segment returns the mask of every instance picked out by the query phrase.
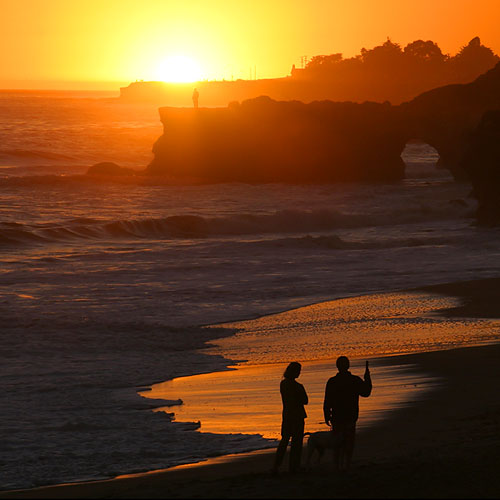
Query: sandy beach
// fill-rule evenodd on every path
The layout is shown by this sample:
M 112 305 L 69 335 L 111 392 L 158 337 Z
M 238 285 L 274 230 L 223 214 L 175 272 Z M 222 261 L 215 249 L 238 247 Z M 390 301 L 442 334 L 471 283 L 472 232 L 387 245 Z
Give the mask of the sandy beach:
M 275 449 L 215 458 L 197 464 L 175 467 L 167 470 L 116 478 L 111 480 L 72 484 L 0 493 L 0 498 L 422 498 L 496 498 L 500 496 L 500 401 L 498 397 L 500 344 L 487 345 L 381 358 L 377 361 L 385 365 L 417 365 L 424 373 L 443 381 L 436 389 L 425 393 L 416 404 L 400 408 L 367 429 L 359 431 L 352 470 L 342 475 L 334 474 L 329 455 L 310 471 L 291 476 L 286 471 L 274 478 L 270 472 Z M 500 295 L 500 278 L 427 287 L 427 291 L 449 294 L 460 298 L 461 305 L 441 312 L 452 317 L 497 318 Z

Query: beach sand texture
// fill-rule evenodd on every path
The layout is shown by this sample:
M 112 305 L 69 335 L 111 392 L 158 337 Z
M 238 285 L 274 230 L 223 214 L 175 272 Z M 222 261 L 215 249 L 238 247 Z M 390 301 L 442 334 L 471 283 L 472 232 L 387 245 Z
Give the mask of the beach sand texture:
M 352 470 L 342 476 L 334 473 L 328 455 L 311 471 L 292 476 L 285 472 L 276 477 L 269 475 L 275 449 L 215 458 L 197 464 L 107 480 L 1 493 L 0 498 L 360 498 L 497 498 L 500 494 L 500 402 L 498 397 L 500 344 L 495 344 L 377 358 L 372 361 L 375 371 L 409 375 L 415 368 L 428 384 L 422 391 L 417 391 L 415 404 L 400 404 L 396 411 L 387 413 L 367 428 L 360 427 Z M 499 316 L 500 280 L 491 279 L 429 287 L 426 292 L 454 295 L 460 300 L 441 311 L 441 315 L 450 319 L 471 317 L 494 318 Z M 276 380 L 277 366 L 270 364 L 266 369 L 266 379 L 274 369 L 272 383 Z M 330 363 L 315 362 L 309 365 L 313 369 Z M 240 370 L 255 370 L 255 364 Z M 360 372 L 354 363 L 352 372 Z M 411 386 L 406 379 L 402 385 Z

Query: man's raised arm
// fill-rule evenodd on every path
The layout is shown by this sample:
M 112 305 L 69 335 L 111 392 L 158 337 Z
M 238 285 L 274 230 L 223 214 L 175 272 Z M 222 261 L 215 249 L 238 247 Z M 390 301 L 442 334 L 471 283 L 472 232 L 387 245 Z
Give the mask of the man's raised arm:
M 372 389 L 372 385 L 369 367 L 369 363 L 370 362 L 366 361 L 364 377 L 364 380 L 360 388 L 360 394 L 362 397 L 366 397 L 370 396 Z

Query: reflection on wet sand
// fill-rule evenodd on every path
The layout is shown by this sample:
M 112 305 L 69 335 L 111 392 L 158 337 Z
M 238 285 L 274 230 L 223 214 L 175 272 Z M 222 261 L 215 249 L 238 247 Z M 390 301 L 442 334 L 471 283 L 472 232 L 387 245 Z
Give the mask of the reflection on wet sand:
M 327 430 L 322 411 L 325 386 L 328 379 L 336 373 L 335 360 L 339 354 L 350 356 L 352 374 L 363 375 L 365 359 L 370 359 L 373 387 L 372 397 L 360 400 L 360 416 L 357 427 L 361 430 L 387 416 L 388 412 L 407 406 L 425 397 L 427 391 L 434 389 L 443 382 L 417 369 L 416 365 L 395 365 L 389 361 L 393 355 L 446 349 L 461 346 L 494 342 L 498 336 L 498 320 L 446 316 L 440 313 L 461 304 L 457 297 L 420 291 L 403 291 L 337 299 L 245 321 L 227 323 L 215 326 L 237 329 L 236 334 L 211 341 L 211 345 L 203 352 L 237 361 L 225 371 L 178 378 L 154 385 L 151 391 L 143 391 L 142 395 L 149 398 L 173 400 L 181 399 L 184 404 L 155 409 L 175 414 L 176 422 L 199 422 L 201 432 L 232 434 L 258 434 L 270 439 L 279 439 L 282 407 L 279 386 L 284 369 L 290 361 L 299 361 L 303 366 L 300 381 L 305 387 L 310 400 L 307 408 L 306 431 Z
M 270 439 L 279 439 L 282 408 L 279 385 L 286 364 L 277 364 L 233 366 L 227 371 L 178 378 L 152 386 L 152 390 L 141 394 L 146 397 L 171 400 L 181 398 L 183 405 L 158 408 L 154 411 L 174 412 L 176 422 L 201 422 L 200 432 L 232 434 L 259 434 Z M 385 366 L 383 358 L 370 361 L 374 389 L 370 398 L 361 400 L 358 426 L 361 430 L 379 420 L 390 411 L 410 405 L 440 384 L 439 380 L 420 372 L 412 365 Z M 324 422 L 322 409 L 325 385 L 328 378 L 336 373 L 335 360 L 302 363 L 303 367 L 300 380 L 307 390 L 309 401 L 307 408 L 306 431 L 311 432 L 328 429 Z M 363 360 L 353 360 L 351 370 L 355 374 L 363 374 Z

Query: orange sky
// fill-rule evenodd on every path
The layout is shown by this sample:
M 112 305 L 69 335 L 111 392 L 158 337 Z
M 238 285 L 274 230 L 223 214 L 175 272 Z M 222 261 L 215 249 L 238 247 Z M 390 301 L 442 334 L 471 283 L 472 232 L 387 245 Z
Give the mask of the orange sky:
M 445 53 L 455 53 L 474 36 L 480 36 L 483 43 L 500 55 L 500 0 L 192 0 L 0 0 L 0 37 L 2 48 L 0 52 L 0 88 L 68 88 L 115 89 L 137 79 L 157 80 L 162 61 L 171 56 L 185 56 L 198 62 L 201 78 L 215 79 L 248 78 L 256 66 L 257 78 L 286 76 L 293 64 L 300 66 L 300 57 L 341 52 L 347 57 L 357 54 L 362 47 L 370 48 L 384 42 L 388 36 L 403 46 L 416 39 L 431 39 L 437 42 Z

